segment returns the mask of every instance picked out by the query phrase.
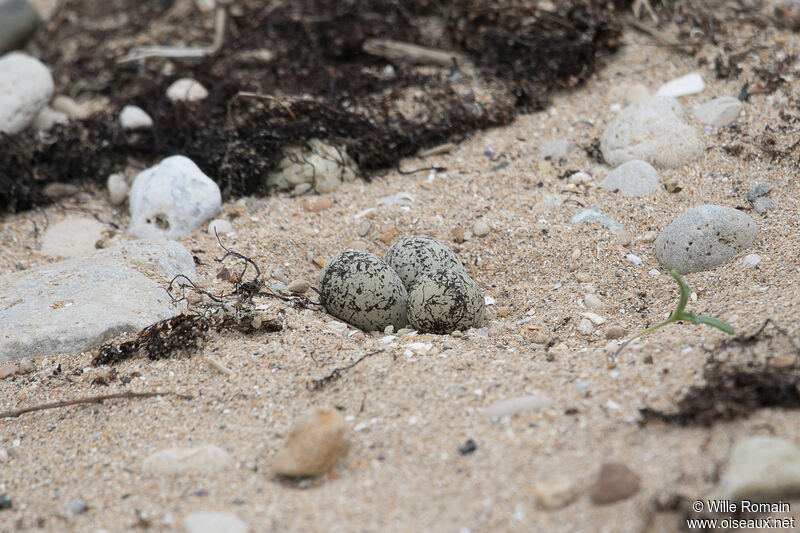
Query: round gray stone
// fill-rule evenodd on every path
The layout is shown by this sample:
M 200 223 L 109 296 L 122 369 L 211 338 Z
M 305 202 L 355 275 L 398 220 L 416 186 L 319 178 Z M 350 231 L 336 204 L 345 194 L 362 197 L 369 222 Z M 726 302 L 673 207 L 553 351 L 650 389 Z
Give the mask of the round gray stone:
M 457 330 L 464 330 L 481 325 L 485 319 L 486 311 L 483 292 L 477 284 L 462 270 L 439 269 L 419 276 L 410 289 L 408 297 L 408 318 L 413 327 L 419 331 L 442 334 L 447 334 Z
M 639 160 L 631 160 L 612 170 L 600 184 L 600 188 L 607 191 L 617 191 L 626 196 L 637 197 L 644 196 L 655 193 L 658 189 L 660 184 L 657 170 L 647 162 Z
M 382 331 L 391 324 L 397 330 L 407 325 L 406 305 L 407 301 L 407 291 L 401 279 L 391 267 L 378 257 L 371 253 L 349 250 L 335 256 L 325 264 L 319 275 L 318 283 L 322 302 L 329 314 L 366 331 Z
M 755 222 L 745 213 L 729 207 L 712 205 L 705 205 L 688 210 L 678 217 L 661 233 L 654 243 L 656 259 L 668 269 L 674 269 L 683 274 L 712 269 L 732 258 L 752 245 L 757 237 L 759 229 Z
M 445 244 L 440 240 L 427 236 L 410 236 L 402 239 L 393 244 L 385 254 L 384 261 L 397 272 L 408 290 L 416 279 L 422 274 L 442 269 L 447 269 L 463 271 L 463 267 L 457 255 Z

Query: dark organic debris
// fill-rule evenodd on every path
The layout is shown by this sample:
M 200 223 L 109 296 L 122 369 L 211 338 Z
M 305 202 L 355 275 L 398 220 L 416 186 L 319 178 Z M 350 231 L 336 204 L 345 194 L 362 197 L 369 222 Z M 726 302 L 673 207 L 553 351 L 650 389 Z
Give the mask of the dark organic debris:
M 0 136 L 0 212 L 20 210 L 51 201 L 41 190 L 50 182 L 101 184 L 111 172 L 121 171 L 131 160 L 149 164 L 177 152 L 193 159 L 203 171 L 217 181 L 226 195 L 265 194 L 264 176 L 279 163 L 284 148 L 318 138 L 344 148 L 366 172 L 394 166 L 400 158 L 427 147 L 462 138 L 476 129 L 508 124 L 520 110 L 541 107 L 552 88 L 576 86 L 596 71 L 598 60 L 618 47 L 621 28 L 617 15 L 629 3 L 606 0 L 560 0 L 543 9 L 538 1 L 489 1 L 372 0 L 273 2 L 243 2 L 228 10 L 221 47 L 204 57 L 174 60 L 180 68 L 166 69 L 167 59 L 156 57 L 129 62 L 117 61 L 140 42 L 208 47 L 207 14 L 175 4 L 114 0 L 102 3 L 67 0 L 60 2 L 46 31 L 38 32 L 31 51 L 53 69 L 56 86 L 73 97 L 106 97 L 111 103 L 106 111 L 53 129 L 43 135 L 31 131 L 12 137 Z M 370 53 L 366 42 L 378 39 L 453 51 L 453 57 L 465 57 L 475 68 L 454 60 L 451 64 L 419 65 Z M 165 89 L 179 77 L 194 77 L 210 90 L 207 100 L 174 104 L 165 97 Z M 152 131 L 122 131 L 117 119 L 119 108 L 126 103 L 142 106 L 155 120 Z
M 363 355 L 350 364 L 343 367 L 338 367 L 325 377 L 311 381 L 308 385 L 309 390 L 315 391 L 320 390 L 329 384 L 339 379 L 343 373 L 359 364 L 364 360 L 377 354 L 383 352 L 383 350 L 375 350 L 377 351 L 370 352 Z
M 738 336 L 723 342 L 717 354 L 707 360 L 703 372 L 705 383 L 700 386 L 693 386 L 677 403 L 677 412 L 664 412 L 648 408 L 639 409 L 645 423 L 656 421 L 685 425 L 709 426 L 719 421 L 730 420 L 748 415 L 758 409 L 768 407 L 800 408 L 800 344 L 782 328 L 768 320 L 754 334 Z

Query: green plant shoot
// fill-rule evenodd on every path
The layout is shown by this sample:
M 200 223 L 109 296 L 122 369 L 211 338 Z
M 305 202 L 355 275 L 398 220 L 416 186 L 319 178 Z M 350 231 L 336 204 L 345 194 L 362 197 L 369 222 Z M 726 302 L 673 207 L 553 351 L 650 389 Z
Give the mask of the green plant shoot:
M 630 342 L 669 324 L 675 322 L 684 321 L 699 325 L 704 324 L 714 327 L 728 334 L 734 334 L 734 330 L 730 325 L 723 321 L 713 317 L 698 315 L 690 311 L 686 311 L 685 308 L 689 300 L 691 291 L 689 287 L 684 281 L 676 270 L 672 269 L 670 273 L 673 278 L 678 283 L 680 290 L 680 295 L 677 307 L 673 312 L 666 320 L 648 328 L 627 340 L 614 352 L 613 357 L 616 357 Z

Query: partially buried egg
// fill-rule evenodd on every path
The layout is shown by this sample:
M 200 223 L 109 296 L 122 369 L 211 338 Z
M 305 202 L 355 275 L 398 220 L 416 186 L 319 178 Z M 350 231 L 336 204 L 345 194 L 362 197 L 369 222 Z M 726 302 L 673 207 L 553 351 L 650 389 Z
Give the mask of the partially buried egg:
M 448 334 L 456 330 L 463 330 L 473 327 L 478 327 L 484 322 L 486 311 L 483 292 L 477 284 L 462 270 L 439 269 L 439 270 L 421 275 L 412 286 L 408 295 L 408 318 L 414 328 L 422 332 Z
M 393 244 L 385 254 L 384 261 L 397 272 L 408 290 L 414 282 L 420 275 L 442 269 L 462 271 L 463 267 L 457 255 L 444 243 L 434 238 L 427 236 L 410 236 L 402 239 Z
M 349 250 L 338 254 L 327 262 L 320 273 L 318 281 L 321 300 L 328 313 L 352 325 L 367 331 L 382 331 L 390 324 L 397 330 L 407 325 L 407 291 L 401 279 L 393 269 L 378 257 L 370 253 Z

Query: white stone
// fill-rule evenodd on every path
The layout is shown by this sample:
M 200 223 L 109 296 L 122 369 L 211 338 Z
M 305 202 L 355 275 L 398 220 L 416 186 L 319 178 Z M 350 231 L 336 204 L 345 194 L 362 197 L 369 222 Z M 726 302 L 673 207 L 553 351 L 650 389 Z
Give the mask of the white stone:
M 645 161 L 637 160 L 630 160 L 610 172 L 604 180 L 599 184 L 599 188 L 608 191 L 617 191 L 625 196 L 638 197 L 649 195 L 655 193 L 659 188 L 660 184 L 658 172 L 654 167 Z
M 129 192 L 129 187 L 124 177 L 121 173 L 114 173 L 109 176 L 107 180 L 107 187 L 109 194 L 110 200 L 113 205 L 120 205 L 126 200 Z
M 48 68 L 37 59 L 20 52 L 11 52 L 0 57 L 0 132 L 13 135 L 20 132 L 29 126 L 48 103 L 53 93 L 54 86 L 52 77 Z
M 683 121 L 683 111 L 679 103 L 672 98 L 655 97 L 646 101 L 628 106 L 611 121 L 601 136 L 601 150 L 607 163 L 613 166 L 618 166 L 628 161 L 637 159 L 645 161 L 658 168 L 674 168 L 679 167 L 699 157 L 703 151 L 703 144 L 697 132 Z
M 743 499 L 773 502 L 790 499 L 800 493 L 800 451 L 794 442 L 782 438 L 766 436 L 744 438 L 735 445 L 718 485 L 714 491 L 714 496 L 738 502 Z
M 47 131 L 57 124 L 66 124 L 69 120 L 68 116 L 63 112 L 57 111 L 46 105 L 37 115 L 32 124 L 35 129 L 39 131 Z
M 234 514 L 218 512 L 196 512 L 185 516 L 182 522 L 185 533 L 247 533 L 251 530 L 248 525 Z
M 666 269 L 674 269 L 683 274 L 713 269 L 751 246 L 757 237 L 759 229 L 755 222 L 746 214 L 739 210 L 724 206 L 705 205 L 688 210 L 678 217 L 664 230 L 654 242 L 655 256 Z
M 585 318 L 580 321 L 577 327 L 577 331 L 581 334 L 586 336 L 591 335 L 594 330 L 594 326 L 590 320 Z
M 284 156 L 278 164 L 276 171 L 267 176 L 266 181 L 267 186 L 288 189 L 306 183 L 311 184 L 316 191 L 321 194 L 326 194 L 335 190 L 344 182 L 349 182 L 354 180 L 358 172 L 358 166 L 349 156 L 344 148 L 334 146 L 318 139 L 312 139 L 302 146 L 293 146 L 284 149 Z
M 61 221 L 51 225 L 45 230 L 42 239 L 41 253 L 51 257 L 72 257 L 91 254 L 96 251 L 95 243 L 102 238 L 105 225 L 92 218 L 68 217 Z
M 182 475 L 201 474 L 209 474 L 218 472 L 233 465 L 233 458 L 224 450 L 214 445 L 202 445 L 202 446 L 182 448 L 172 448 L 159 451 L 147 457 L 142 464 L 142 471 L 151 474 Z
M 134 105 L 126 105 L 122 110 L 119 117 L 122 128 L 128 130 L 147 129 L 153 127 L 153 119 L 141 108 Z
M 488 223 L 482 218 L 474 222 L 472 233 L 477 237 L 484 237 L 490 233 L 491 229 Z
M 91 349 L 118 336 L 124 332 L 136 332 L 157 321 L 178 314 L 182 309 L 183 305 L 173 306 L 162 285 L 129 268 L 115 264 L 99 263 L 91 256 L 76 258 L 0 277 L 0 363 L 25 357 L 48 356 L 58 353 L 77 353 Z
M 647 100 L 652 96 L 649 89 L 645 85 L 641 84 L 635 84 L 629 88 L 625 95 L 625 103 L 629 105 L 639 103 Z
M 635 255 L 631 253 L 630 253 L 626 255 L 626 257 L 629 261 L 638 266 L 642 265 L 643 263 L 642 259 Z
M 488 418 L 492 419 L 521 414 L 537 410 L 552 404 L 552 400 L 546 396 L 540 395 L 528 395 L 504 400 L 493 403 L 483 411 L 483 415 Z
M 702 91 L 705 86 L 702 78 L 700 74 L 695 72 L 670 81 L 661 86 L 657 92 L 657 96 L 676 97 L 698 93 Z
M 212 236 L 231 233 L 234 231 L 232 224 L 228 221 L 223 219 L 215 219 L 208 223 L 207 230 L 208 234 Z
M 131 217 L 129 232 L 137 238 L 177 238 L 195 229 L 212 218 L 219 212 L 221 205 L 221 194 L 218 185 L 201 171 L 194 162 L 183 156 L 172 156 L 163 160 L 158 164 L 139 173 L 133 181 L 129 198 Z
M 694 107 L 694 114 L 697 119 L 703 123 L 716 127 L 722 127 L 736 121 L 743 107 L 742 103 L 737 98 L 729 97 L 719 97 Z
M 569 176 L 569 183 L 577 185 L 585 185 L 583 186 L 589 185 L 592 181 L 592 176 L 586 172 L 581 171 L 577 172 Z
M 80 104 L 70 97 L 62 95 L 54 97 L 51 103 L 51 107 L 55 110 L 64 113 L 70 119 L 84 119 L 89 115 L 89 111 L 85 105 Z
M 189 102 L 202 100 L 208 97 L 209 94 L 206 88 L 196 80 L 189 78 L 181 78 L 172 83 L 167 90 L 166 94 L 169 99 L 174 102 L 179 101 L 187 101 Z
M 569 220 L 569 224 L 574 225 L 585 223 L 599 222 L 602 225 L 611 229 L 618 230 L 624 229 L 624 226 L 620 223 L 602 214 L 597 206 L 592 206 L 580 210 L 573 215 Z
M 588 319 L 595 325 L 601 325 L 606 322 L 606 319 L 594 313 L 588 312 L 582 313 L 582 315 Z
M 584 301 L 587 307 L 591 309 L 597 310 L 603 308 L 603 303 L 597 295 L 589 293 L 584 297 Z
M 748 254 L 742 259 L 742 263 L 746 266 L 750 266 L 752 267 L 760 264 L 761 260 L 760 255 L 753 253 L 755 254 Z

